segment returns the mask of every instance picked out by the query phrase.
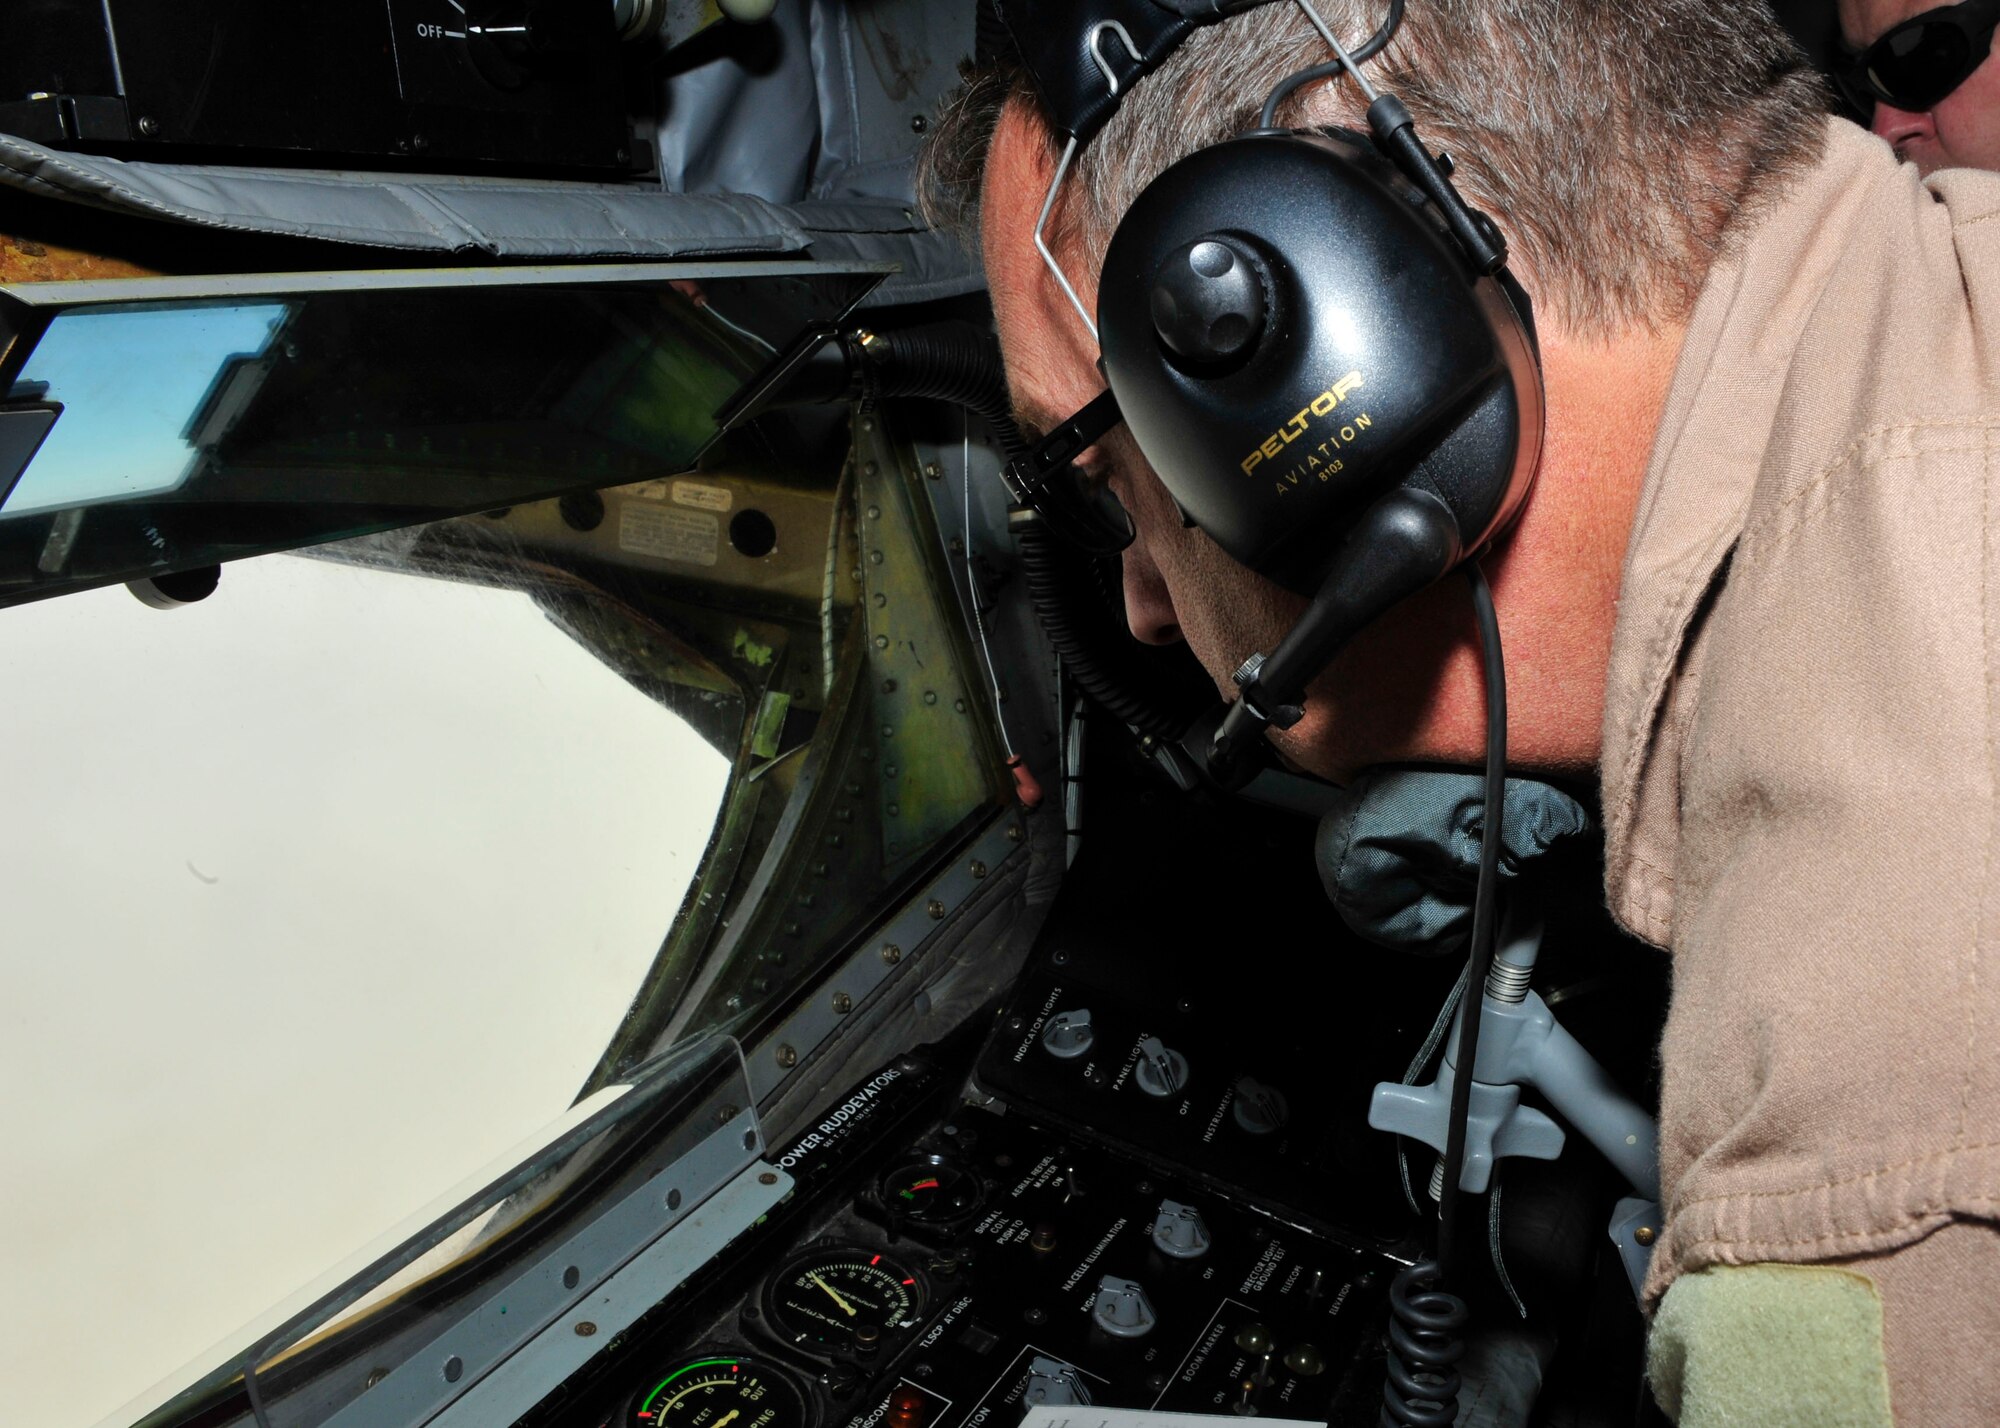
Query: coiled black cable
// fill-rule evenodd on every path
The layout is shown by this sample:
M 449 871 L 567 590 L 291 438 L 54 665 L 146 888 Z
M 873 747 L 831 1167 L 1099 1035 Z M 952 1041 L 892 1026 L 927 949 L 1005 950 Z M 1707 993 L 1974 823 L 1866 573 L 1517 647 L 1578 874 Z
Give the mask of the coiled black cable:
M 1459 1333 L 1469 1317 L 1464 1301 L 1440 1288 L 1441 1271 L 1435 1262 L 1420 1261 L 1401 1270 L 1390 1286 L 1389 1356 L 1379 1428 L 1450 1428 L 1456 1418 L 1460 1378 L 1455 1366 L 1465 1351 Z
M 1446 1274 L 1459 1269 L 1457 1228 L 1462 1195 L 1459 1189 L 1486 980 L 1491 966 L 1495 939 L 1498 859 L 1504 835 L 1507 722 L 1504 657 L 1490 585 L 1476 560 L 1464 567 L 1469 582 L 1482 655 L 1486 710 L 1486 745 L 1484 807 L 1466 986 L 1454 1058 L 1457 1070 L 1451 1099 L 1443 1164 L 1438 1241 L 1439 1260 Z
M 1072 678 L 1092 703 L 1144 735 L 1171 740 L 1182 736 L 1208 701 L 1206 693 L 1184 697 L 1177 683 L 1155 668 L 1160 654 L 1129 639 L 1118 625 L 1123 616 L 1103 588 L 1092 560 L 1056 539 L 1037 517 L 1014 526 L 1020 563 L 1036 619 Z M 1008 460 L 1025 454 L 1029 446 L 1012 418 L 997 341 L 972 325 L 956 321 L 849 339 L 864 399 L 910 397 L 940 400 L 961 405 L 985 422 Z
M 1442 1287 L 1446 1268 L 1455 1268 L 1462 1193 L 1459 1188 L 1485 983 L 1493 955 L 1498 860 L 1504 832 L 1505 765 L 1507 736 L 1504 661 L 1491 587 L 1476 560 L 1465 565 L 1482 651 L 1487 723 L 1484 812 L 1471 941 L 1454 1063 L 1456 1067 L 1442 1166 L 1438 1240 L 1440 1263 L 1423 1261 L 1401 1272 L 1391 1286 L 1390 1347 L 1381 1428 L 1448 1428 L 1455 1420 L 1459 1377 L 1454 1367 L 1464 1350 L 1458 1334 L 1468 1320 L 1465 1302 Z
M 953 322 L 868 334 L 858 341 L 863 398 L 927 398 L 961 405 L 985 422 L 1009 460 L 1026 454 L 1029 447 L 1013 420 L 997 341 L 969 324 Z

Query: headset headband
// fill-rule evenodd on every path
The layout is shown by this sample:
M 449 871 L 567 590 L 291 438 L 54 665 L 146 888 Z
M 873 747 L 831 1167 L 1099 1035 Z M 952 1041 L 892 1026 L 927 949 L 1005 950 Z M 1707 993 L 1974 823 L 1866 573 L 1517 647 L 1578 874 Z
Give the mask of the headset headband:
M 1081 5 L 1063 0 L 991 0 L 1056 133 L 1083 146 L 1106 124 L 1129 87 L 1164 62 L 1196 27 L 1258 6 L 1267 0 L 1091 0 Z

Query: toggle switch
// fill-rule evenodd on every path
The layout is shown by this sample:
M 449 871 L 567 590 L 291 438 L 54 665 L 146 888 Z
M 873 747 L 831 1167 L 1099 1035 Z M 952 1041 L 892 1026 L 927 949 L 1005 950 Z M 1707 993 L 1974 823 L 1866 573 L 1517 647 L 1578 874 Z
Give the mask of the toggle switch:
M 1043 1047 L 1052 1055 L 1062 1059 L 1072 1059 L 1086 1054 L 1094 1044 L 1095 1037 L 1091 1013 L 1086 1007 L 1075 1010 L 1057 1013 L 1045 1023 L 1041 1038 Z
M 1023 1405 L 1030 1408 L 1044 1406 L 1087 1405 L 1092 1401 L 1077 1369 L 1066 1362 L 1038 1355 L 1031 1362 L 1029 1379 L 1023 1394 Z
M 1107 1275 L 1102 1278 L 1091 1308 L 1092 1320 L 1106 1332 L 1120 1338 L 1139 1338 L 1150 1332 L 1157 1325 L 1157 1315 L 1141 1283 Z
M 1266 1135 L 1274 1133 L 1286 1124 L 1289 1116 L 1288 1102 L 1282 1092 L 1247 1075 L 1239 1078 L 1232 1104 L 1232 1116 L 1240 1128 L 1252 1135 Z
M 1145 1037 L 1139 1044 L 1139 1058 L 1134 1078 L 1143 1092 L 1152 1096 L 1164 1098 L 1177 1094 L 1186 1084 L 1189 1076 L 1189 1065 L 1186 1056 L 1167 1047 L 1156 1037 Z
M 1153 1243 L 1162 1253 L 1177 1259 L 1194 1259 L 1206 1254 L 1211 1247 L 1212 1236 L 1198 1209 L 1168 1200 L 1163 1200 L 1156 1215 L 1152 1230 Z

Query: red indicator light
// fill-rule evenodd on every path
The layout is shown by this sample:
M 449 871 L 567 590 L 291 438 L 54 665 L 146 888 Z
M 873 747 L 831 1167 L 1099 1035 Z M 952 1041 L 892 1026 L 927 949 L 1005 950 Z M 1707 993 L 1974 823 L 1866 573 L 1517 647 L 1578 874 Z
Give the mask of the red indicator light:
M 927 1416 L 927 1406 L 924 1396 L 918 1391 L 906 1388 L 892 1395 L 887 1420 L 890 1428 L 922 1428 Z
M 881 1259 L 880 1254 L 873 1256 L 869 1262 L 871 1267 L 880 1263 Z
M 903 1285 L 908 1286 L 914 1285 L 916 1281 L 912 1278 L 905 1278 L 902 1282 Z

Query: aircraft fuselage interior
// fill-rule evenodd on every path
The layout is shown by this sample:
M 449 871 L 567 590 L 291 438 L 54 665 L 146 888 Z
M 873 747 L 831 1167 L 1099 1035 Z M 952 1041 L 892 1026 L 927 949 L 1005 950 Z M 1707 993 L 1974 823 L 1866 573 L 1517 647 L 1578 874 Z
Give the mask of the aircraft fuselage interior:
M 1396 1288 L 1433 1249 L 1441 1162 L 1390 1106 L 1436 1090 L 1463 959 L 1387 951 L 1349 930 L 1327 897 L 1318 837 L 1341 791 L 1276 763 L 1225 789 L 1185 752 L 1219 695 L 1185 648 L 1141 646 L 1126 629 L 1117 558 L 1069 547 L 1010 494 L 1001 469 L 1020 455 L 978 258 L 922 217 L 912 162 L 976 46 L 971 0 L 343 0 L 258 7 L 222 0 L 25 0 L 0 9 L 0 638 L 10 688 L 0 773 L 15 809 L 4 873 L 18 933 L 0 1002 L 34 1009 L 7 1038 L 11 1324 L 0 1394 L 17 1422 L 156 1428 L 1005 1428 L 1267 1418 L 1330 1425 L 1453 1420 L 1381 1417 L 1391 1363 L 1434 1364 L 1480 1386 L 1479 1424 L 1652 1425 L 1633 1277 L 1653 1233 L 1643 1165 L 1666 983 L 1663 959 L 1612 926 L 1588 836 L 1535 867 L 1536 935 L 1511 1001 L 1568 1068 L 1524 1085 L 1487 1129 L 1503 1143 L 1461 1208 L 1460 1316 Z

